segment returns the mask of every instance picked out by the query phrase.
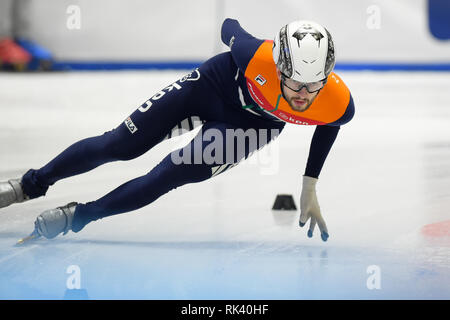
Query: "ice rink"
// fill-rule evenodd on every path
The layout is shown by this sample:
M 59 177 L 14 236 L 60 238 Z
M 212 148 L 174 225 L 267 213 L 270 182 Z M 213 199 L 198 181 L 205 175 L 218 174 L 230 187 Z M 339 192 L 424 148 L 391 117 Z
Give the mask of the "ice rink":
M 272 145 L 234 168 L 205 182 L 183 186 L 165 195 L 152 204 L 137 211 L 107 218 L 90 224 L 79 233 L 71 233 L 51 240 L 41 239 L 23 246 L 15 246 L 16 240 L 32 232 L 34 219 L 43 211 L 72 201 L 85 202 L 97 199 L 126 181 L 145 174 L 169 152 L 184 145 L 195 132 L 162 143 L 136 160 L 106 164 L 88 173 L 60 181 L 50 189 L 46 197 L 0 209 L 0 299 L 370 299 L 450 299 L 450 73 L 338 72 L 351 90 L 355 102 L 356 112 L 354 119 L 342 128 L 322 171 L 317 188 L 319 201 L 330 235 L 328 242 L 322 242 L 318 228 L 311 240 L 306 234 L 309 223 L 303 228 L 298 227 L 299 212 L 270 210 L 277 194 L 293 194 L 298 207 L 301 188 L 301 177 L 304 171 L 314 127 L 289 125 Z M 96 72 L 32 74 L 0 73 L 0 180 L 19 177 L 30 168 L 39 168 L 75 141 L 102 133 L 115 127 L 152 95 L 189 71 L 146 72 Z

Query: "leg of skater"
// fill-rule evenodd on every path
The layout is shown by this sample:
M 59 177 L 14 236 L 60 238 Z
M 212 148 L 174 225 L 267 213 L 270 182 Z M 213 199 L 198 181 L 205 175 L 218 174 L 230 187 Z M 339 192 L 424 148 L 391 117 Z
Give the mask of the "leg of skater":
M 203 181 L 227 170 L 246 158 L 252 153 L 265 145 L 278 136 L 283 127 L 268 126 L 254 131 L 265 130 L 264 134 L 254 134 L 255 140 L 249 139 L 248 132 L 249 128 L 238 128 L 229 124 L 217 122 L 207 122 L 197 136 L 186 146 L 169 154 L 154 168 L 146 175 L 132 180 L 122 185 L 96 201 L 83 204 L 72 203 L 65 207 L 46 211 L 39 216 L 36 221 L 36 228 L 40 234 L 48 238 L 52 238 L 61 233 L 66 233 L 70 230 L 77 232 L 90 222 L 109 216 L 135 210 L 150 204 L 164 194 L 185 184 Z M 245 135 L 244 139 L 238 135 Z
M 123 123 L 116 128 L 99 136 L 87 138 L 73 144 L 40 169 L 29 169 L 21 179 L 15 179 L 0 183 L 0 208 L 45 195 L 49 187 L 59 180 L 76 175 L 87 172 L 107 162 L 133 159 L 141 155 L 166 138 L 171 136 L 171 131 L 175 128 L 184 131 L 188 131 L 200 125 L 203 121 L 196 115 L 198 83 L 190 81 L 180 84 L 176 82 L 159 92 L 140 107 Z

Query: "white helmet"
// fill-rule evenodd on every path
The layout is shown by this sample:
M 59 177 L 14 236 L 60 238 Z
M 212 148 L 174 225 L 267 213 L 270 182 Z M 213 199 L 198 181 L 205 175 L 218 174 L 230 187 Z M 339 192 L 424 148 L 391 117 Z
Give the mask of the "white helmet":
M 273 59 L 279 70 L 283 73 L 285 77 L 301 82 L 316 82 L 326 79 L 333 69 L 335 64 L 334 45 L 330 33 L 322 26 L 317 23 L 310 21 L 301 20 L 292 22 L 281 28 L 274 41 L 273 46 Z

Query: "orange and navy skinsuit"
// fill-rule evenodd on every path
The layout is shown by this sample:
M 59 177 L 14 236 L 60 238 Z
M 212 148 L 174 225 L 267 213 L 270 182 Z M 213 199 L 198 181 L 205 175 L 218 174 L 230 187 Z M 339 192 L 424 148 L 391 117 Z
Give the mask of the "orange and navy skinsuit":
M 279 80 L 276 71 L 276 66 L 272 57 L 272 51 L 273 41 L 257 39 L 245 31 L 236 20 L 226 19 L 222 26 L 221 35 L 223 43 L 229 46 L 232 57 L 239 71 L 236 79 L 239 83 L 239 92 L 242 109 L 257 114 L 262 117 L 299 125 L 317 125 L 312 140 L 305 175 L 313 177 L 318 177 L 327 156 L 335 140 L 341 125 L 350 121 L 354 114 L 354 103 L 349 90 L 338 74 L 330 73 L 326 84 L 309 108 L 303 112 L 296 111 L 291 108 L 283 97 Z
M 258 40 L 243 30 L 235 20 L 226 19 L 222 28 L 222 40 L 231 47 L 231 51 L 219 54 L 206 61 L 197 69 L 154 94 L 116 128 L 101 135 L 84 139 L 74 143 L 39 170 L 31 169 L 22 177 L 22 184 L 25 194 L 32 198 L 44 195 L 49 187 L 61 179 L 89 171 L 107 162 L 133 159 L 141 155 L 182 129 L 191 130 L 201 124 L 202 128 L 188 145 L 169 154 L 147 174 L 129 181 L 97 200 L 77 205 L 72 223 L 72 231 L 78 232 L 89 222 L 112 215 L 135 210 L 151 203 L 164 194 L 185 184 L 203 181 L 222 173 L 233 167 L 256 150 L 246 138 L 242 154 L 233 151 L 241 149 L 235 142 L 235 137 L 227 135 L 230 129 L 234 132 L 252 130 L 267 134 L 256 136 L 258 149 L 277 137 L 287 123 L 306 125 L 317 125 L 311 144 L 305 175 L 318 177 L 324 162 L 342 124 L 350 121 L 354 112 L 353 102 L 347 87 L 337 75 L 331 74 L 327 83 L 308 110 L 302 113 L 291 110 L 282 96 L 271 52 L 272 42 Z M 201 157 L 208 151 L 213 150 L 218 158 L 232 154 L 233 158 L 210 162 Z M 221 134 L 213 140 L 208 134 L 214 132 Z M 221 148 L 211 148 L 212 142 L 221 144 Z M 181 157 L 188 161 L 174 162 Z M 199 161 L 195 160 L 200 155 Z

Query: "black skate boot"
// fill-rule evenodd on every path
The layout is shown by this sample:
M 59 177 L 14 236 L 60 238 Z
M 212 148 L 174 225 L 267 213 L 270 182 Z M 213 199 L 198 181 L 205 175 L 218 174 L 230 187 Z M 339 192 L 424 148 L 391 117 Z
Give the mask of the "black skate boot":
M 12 179 L 5 182 L 0 182 L 0 208 L 6 207 L 10 205 L 16 203 L 20 203 L 30 199 L 23 191 L 22 185 L 20 179 Z

